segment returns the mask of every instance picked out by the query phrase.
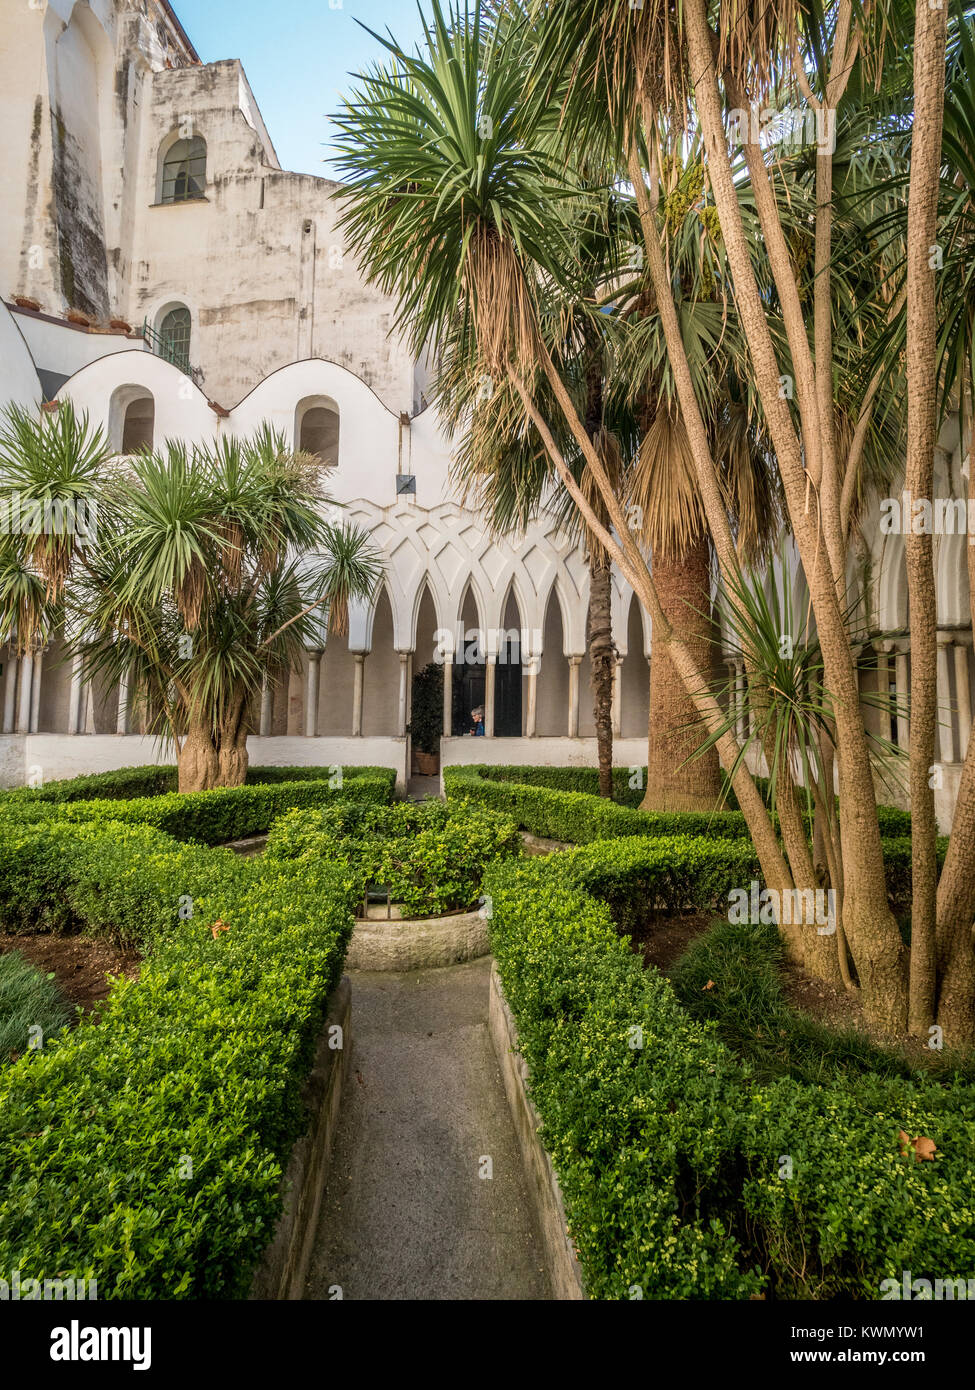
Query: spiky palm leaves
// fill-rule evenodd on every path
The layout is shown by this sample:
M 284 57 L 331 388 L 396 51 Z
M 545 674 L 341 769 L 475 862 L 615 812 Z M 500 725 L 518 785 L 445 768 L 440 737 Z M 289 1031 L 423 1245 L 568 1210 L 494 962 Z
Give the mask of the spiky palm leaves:
M 312 460 L 287 448 L 282 438 L 263 426 L 251 440 L 226 438 L 195 448 L 170 441 L 161 451 L 142 453 L 121 466 L 109 462 L 103 437 L 62 405 L 56 431 L 13 410 L 4 440 L 6 485 L 28 478 L 35 493 L 60 495 L 83 484 L 97 503 L 98 530 L 81 541 L 73 535 L 53 570 L 35 535 L 8 538 L 0 555 L 0 632 L 26 643 L 59 626 L 84 654 L 87 676 L 113 683 L 124 677 L 150 731 L 176 740 L 194 724 L 219 747 L 222 730 L 240 739 L 247 707 L 264 682 L 300 665 L 302 647 L 323 645 L 325 625 L 346 632 L 349 602 L 372 594 L 381 568 L 364 532 L 335 521 Z
M 15 404 L 8 407 L 0 432 L 0 531 L 3 537 L 4 561 L 0 575 L 0 598 L 6 618 L 4 637 L 14 636 L 23 651 L 34 636 L 44 607 L 58 604 L 75 557 L 91 547 L 98 522 L 98 499 L 104 474 L 106 448 L 103 432 L 91 428 L 86 414 L 79 417 L 69 401 L 56 408 L 35 412 Z

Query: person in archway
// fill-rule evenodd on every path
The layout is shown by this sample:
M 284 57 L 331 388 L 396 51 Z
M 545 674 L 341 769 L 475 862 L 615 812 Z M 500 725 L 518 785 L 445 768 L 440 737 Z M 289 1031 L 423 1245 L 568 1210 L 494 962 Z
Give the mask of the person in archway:
M 470 732 L 471 736 L 485 736 L 484 717 L 484 712 L 483 707 L 477 707 L 472 710 L 471 715 L 472 726 Z

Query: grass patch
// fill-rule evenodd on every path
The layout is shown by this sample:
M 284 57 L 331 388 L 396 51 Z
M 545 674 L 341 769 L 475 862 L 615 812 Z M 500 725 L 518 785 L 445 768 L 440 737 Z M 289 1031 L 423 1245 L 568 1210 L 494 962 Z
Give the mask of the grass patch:
M 0 1064 L 10 1062 L 29 1050 L 32 1039 L 38 1051 L 46 1039 L 63 1031 L 69 1023 L 69 1011 L 52 975 L 39 970 L 15 950 L 0 956 Z
M 723 1042 L 741 1059 L 748 1062 L 761 1081 L 789 1077 L 809 1085 L 828 1084 L 835 1079 L 869 1072 L 884 1078 L 912 1078 L 922 1073 L 935 1079 L 975 1081 L 975 1061 L 921 1048 L 912 1054 L 876 1043 L 855 1029 L 830 1026 L 791 1006 L 782 980 L 787 956 L 776 925 L 735 924 L 719 921 L 695 942 L 668 973 L 675 994 L 692 1018 L 714 1025 Z

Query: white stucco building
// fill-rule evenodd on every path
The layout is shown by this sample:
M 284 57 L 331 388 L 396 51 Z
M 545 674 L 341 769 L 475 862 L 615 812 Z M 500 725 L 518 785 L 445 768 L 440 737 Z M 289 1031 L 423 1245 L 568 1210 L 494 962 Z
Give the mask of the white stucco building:
M 266 697 L 251 743 L 252 759 L 269 763 L 384 763 L 408 778 L 411 676 L 434 657 L 438 629 L 521 632 L 519 664 L 448 665 L 441 762 L 594 763 L 595 749 L 586 647 L 587 569 L 579 545 L 544 519 L 522 535 L 497 539 L 455 497 L 449 477 L 451 447 L 424 395 L 425 371 L 392 330 L 394 305 L 364 280 L 336 228 L 339 184 L 282 170 L 242 67 L 237 61 L 202 64 L 167 0 L 27 0 L 6 10 L 0 37 L 0 177 L 7 192 L 0 215 L 0 404 L 71 400 L 106 430 L 118 453 L 174 437 L 193 442 L 250 433 L 265 421 L 331 464 L 330 491 L 371 534 L 386 568 L 375 603 L 353 611 L 350 634 L 306 655 L 304 669 Z M 86 688 L 57 641 L 21 660 L 0 648 L 0 783 L 14 784 L 172 757 L 140 734 L 124 690 Z M 969 736 L 973 678 L 964 535 L 938 538 L 943 787 L 939 809 L 946 825 Z M 617 577 L 614 588 L 616 762 L 645 764 L 651 633 L 629 587 Z M 870 631 L 884 635 L 880 680 L 906 693 L 909 655 L 902 537 L 871 535 Z M 940 484 L 964 497 L 961 442 L 948 426 L 939 453 Z M 486 705 L 488 739 L 462 738 L 472 704 Z

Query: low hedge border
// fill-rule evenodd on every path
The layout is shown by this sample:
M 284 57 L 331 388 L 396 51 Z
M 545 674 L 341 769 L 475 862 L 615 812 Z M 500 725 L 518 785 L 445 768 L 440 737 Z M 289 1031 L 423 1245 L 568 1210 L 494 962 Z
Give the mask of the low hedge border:
M 443 769 L 446 799 L 463 798 L 513 816 L 521 828 L 535 835 L 580 845 L 626 836 L 676 836 L 751 843 L 745 818 L 740 811 L 718 811 L 711 813 L 668 813 L 642 812 L 581 791 L 561 791 L 547 784 L 552 772 L 572 774 L 566 780 L 572 782 L 582 769 L 548 769 L 470 765 Z M 890 898 L 898 905 L 909 901 L 911 888 L 910 815 L 894 807 L 878 807 Z M 938 857 L 943 864 L 948 839 L 938 840 Z
M 443 774 L 445 795 L 466 797 L 518 817 L 521 828 L 539 836 L 580 844 L 627 835 L 703 835 L 725 839 L 749 838 L 748 826 L 741 811 L 724 809 L 706 813 L 676 813 L 648 812 L 598 796 L 598 774 L 590 769 L 476 765 L 445 767 Z M 894 807 L 878 806 L 878 816 L 882 837 L 911 836 L 911 814 Z M 628 769 L 614 769 L 614 796 L 622 792 Z
M 48 782 L 39 787 L 21 787 L 0 792 L 0 802 L 59 803 L 101 799 L 120 800 L 149 797 L 177 791 L 177 768 L 173 765 L 146 765 Z M 295 765 L 291 766 L 252 766 L 247 769 L 245 785 L 270 785 L 303 781 L 329 781 L 334 769 L 325 766 Z M 395 770 L 364 765 L 341 768 L 343 781 L 380 776 L 389 780 L 391 790 L 395 785 Z
M 656 841 L 618 841 L 541 860 L 491 866 L 484 884 L 490 897 L 492 945 L 506 996 L 516 1021 L 547 1148 L 557 1171 L 590 1296 L 601 1298 L 747 1298 L 762 1292 L 788 1298 L 879 1297 L 883 1278 L 966 1275 L 975 1231 L 975 1087 L 964 1082 L 866 1075 L 815 1086 L 785 1078 L 763 1085 L 708 1026 L 688 1016 L 665 977 L 641 964 L 617 929 L 603 893 L 618 903 L 661 877 Z M 933 1138 L 939 1150 L 934 1162 L 918 1163 L 898 1152 L 898 1129 Z M 715 884 L 728 867 L 729 845 L 713 845 Z M 666 847 L 679 873 L 681 856 L 704 852 L 674 840 Z
M 110 821 L 152 826 L 178 839 L 217 845 L 268 831 L 275 819 L 289 809 L 319 807 L 340 802 L 355 802 L 384 807 L 392 801 L 396 775 L 392 769 L 360 768 L 344 772 L 339 786 L 334 778 L 281 780 L 197 793 L 166 792 L 147 796 L 131 796 L 126 799 L 50 800 L 19 793 L 0 800 L 0 824 L 5 820 L 23 821 L 54 816 L 67 821 L 105 824 Z
M 725 839 L 748 839 L 748 827 L 741 812 L 690 813 L 676 814 L 645 812 L 582 791 L 562 790 L 529 780 L 539 770 L 531 768 L 502 768 L 505 778 L 495 779 L 494 768 L 484 765 L 445 767 L 443 776 L 446 798 L 464 797 L 517 818 L 521 828 L 539 836 L 581 844 L 628 835 L 705 835 Z
M 52 902 L 51 894 L 62 893 L 75 925 L 96 933 L 121 922 L 149 951 L 139 981 L 116 980 L 107 1004 L 67 1036 L 3 1069 L 0 1086 L 0 1267 L 19 1269 L 23 1278 L 97 1279 L 99 1298 L 243 1297 L 281 1211 L 280 1176 L 304 1120 L 300 1097 L 324 1020 L 325 1001 L 338 981 L 353 923 L 354 884 L 342 863 L 309 862 L 297 877 L 287 867 L 182 844 L 145 825 L 74 823 L 60 819 L 21 825 L 3 844 L 3 913 L 22 891 L 22 914 Z M 12 865 L 21 878 L 11 889 L 5 873 Z
M 353 864 L 364 891 L 368 885 L 386 886 L 392 902 L 402 905 L 404 917 L 413 919 L 469 909 L 477 904 L 485 866 L 498 856 L 513 856 L 519 849 L 519 834 L 513 819 L 485 808 L 454 800 L 448 805 L 435 800 L 379 807 L 346 800 L 317 810 L 293 810 L 276 821 L 268 838 L 264 857 L 300 865 L 310 858 L 333 858 L 340 855 Z

